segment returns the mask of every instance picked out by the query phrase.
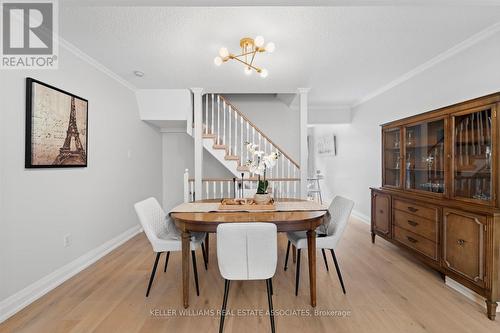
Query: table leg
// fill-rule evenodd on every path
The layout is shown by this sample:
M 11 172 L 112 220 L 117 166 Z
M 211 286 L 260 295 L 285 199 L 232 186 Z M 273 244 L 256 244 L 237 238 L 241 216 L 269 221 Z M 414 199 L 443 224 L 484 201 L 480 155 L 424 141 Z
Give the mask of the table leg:
M 208 265 L 209 259 L 209 233 L 206 234 L 205 243 L 206 260 L 206 261 Z
M 316 234 L 315 230 L 307 230 L 308 253 L 309 274 L 310 284 L 310 292 L 311 306 L 316 308 Z
M 189 260 L 190 248 L 190 235 L 189 231 L 183 231 L 182 234 L 182 280 L 183 302 L 184 308 L 189 308 L 189 264 L 190 258 Z

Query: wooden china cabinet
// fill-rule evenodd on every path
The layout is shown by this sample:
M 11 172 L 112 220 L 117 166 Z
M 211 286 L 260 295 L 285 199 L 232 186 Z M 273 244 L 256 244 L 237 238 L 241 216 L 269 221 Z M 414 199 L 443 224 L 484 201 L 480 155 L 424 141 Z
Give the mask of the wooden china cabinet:
M 440 272 L 443 277 L 448 276 L 485 297 L 488 317 L 495 320 L 497 303 L 500 299 L 500 202 L 499 198 L 500 180 L 499 174 L 500 120 L 497 114 L 500 104 L 500 93 L 490 95 L 382 125 L 382 187 L 371 189 L 372 206 L 371 219 L 372 243 L 377 235 L 409 251 L 416 257 Z

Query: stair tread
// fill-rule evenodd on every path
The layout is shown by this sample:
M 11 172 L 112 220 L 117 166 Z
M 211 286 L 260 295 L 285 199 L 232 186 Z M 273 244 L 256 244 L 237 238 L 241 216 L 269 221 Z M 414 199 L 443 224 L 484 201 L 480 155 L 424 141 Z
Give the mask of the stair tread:
M 237 169 L 239 171 L 247 171 L 250 169 L 246 166 L 238 166 Z
M 203 134 L 203 138 L 216 138 L 216 135 L 214 134 Z
M 214 144 L 213 147 L 215 149 L 227 149 L 227 146 L 225 145 Z
M 233 155 L 226 155 L 225 158 L 227 160 L 239 160 L 240 158 L 239 156 Z

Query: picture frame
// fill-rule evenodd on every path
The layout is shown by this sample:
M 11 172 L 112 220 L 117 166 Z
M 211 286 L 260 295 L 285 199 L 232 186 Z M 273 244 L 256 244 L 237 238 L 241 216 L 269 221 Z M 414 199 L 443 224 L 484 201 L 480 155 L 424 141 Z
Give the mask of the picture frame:
M 337 156 L 337 138 L 335 134 L 326 134 L 328 135 L 323 135 L 318 138 L 317 143 L 317 152 L 319 156 Z
M 35 79 L 26 77 L 26 115 L 25 150 L 25 168 L 74 168 L 87 167 L 88 163 L 88 100 Z

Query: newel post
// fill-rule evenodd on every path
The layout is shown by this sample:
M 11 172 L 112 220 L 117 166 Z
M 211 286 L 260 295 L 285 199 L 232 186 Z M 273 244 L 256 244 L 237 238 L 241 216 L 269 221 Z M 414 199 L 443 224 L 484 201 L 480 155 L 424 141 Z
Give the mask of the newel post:
M 311 88 L 299 88 L 298 90 L 300 101 L 300 167 L 300 197 L 304 199 L 307 198 L 307 194 L 308 160 L 307 128 L 308 122 L 308 93 Z
M 195 177 L 194 187 L 196 198 L 197 200 L 202 199 L 202 188 L 203 166 L 203 140 L 202 135 L 203 109 L 202 98 L 203 88 L 190 88 L 194 95 L 194 103 L 193 107 L 194 121 L 194 179 Z

